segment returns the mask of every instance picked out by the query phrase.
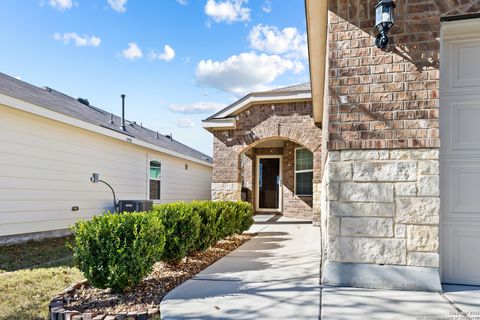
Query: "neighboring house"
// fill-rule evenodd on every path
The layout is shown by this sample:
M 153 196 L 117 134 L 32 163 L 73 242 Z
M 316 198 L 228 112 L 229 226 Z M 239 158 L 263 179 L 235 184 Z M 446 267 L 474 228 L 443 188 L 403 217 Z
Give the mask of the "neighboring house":
M 375 6 L 378 1 L 346 0 L 317 1 L 306 0 L 306 10 L 311 80 L 311 100 L 303 103 L 310 111 L 294 109 L 293 105 L 277 103 L 271 96 L 250 110 L 235 111 L 235 106 L 249 100 L 248 96 L 220 113 L 206 120 L 204 125 L 215 133 L 213 187 L 213 198 L 240 198 L 240 185 L 253 188 L 248 173 L 244 175 L 244 157 L 237 159 L 238 154 L 253 145 L 276 138 L 291 140 L 313 152 L 313 220 L 322 227 L 322 284 L 419 290 L 441 290 L 440 282 L 480 285 L 480 112 L 480 3 L 476 0 L 455 1 L 433 0 L 418 1 L 408 0 L 396 1 L 395 23 L 389 33 L 391 43 L 383 50 L 375 47 Z M 292 137 L 298 129 L 284 129 L 289 120 L 303 127 L 297 138 Z M 313 124 L 322 129 L 322 134 L 318 133 Z M 250 104 L 256 103 L 253 94 Z
M 212 171 L 212 161 L 210 157 L 157 132 L 147 129 L 138 123 L 127 121 L 123 131 L 121 118 L 88 104 L 84 99 L 76 99 L 49 88 L 39 88 L 0 73 L 0 244 L 16 240 L 58 235 L 80 218 L 88 218 L 114 208 L 112 192 L 105 184 L 90 182 L 91 173 L 99 173 L 101 179 L 109 183 L 115 190 L 117 199 L 130 200 L 140 200 L 151 199 L 156 203 L 210 199 L 210 190 Z

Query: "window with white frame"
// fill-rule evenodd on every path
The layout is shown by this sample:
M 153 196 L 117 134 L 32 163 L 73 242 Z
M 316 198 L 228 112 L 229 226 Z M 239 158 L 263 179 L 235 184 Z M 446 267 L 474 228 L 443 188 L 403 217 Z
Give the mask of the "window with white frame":
M 313 194 L 313 153 L 304 148 L 299 148 L 295 150 L 295 195 L 310 196 Z
M 149 174 L 149 184 L 150 188 L 149 190 L 150 196 L 150 200 L 157 200 L 161 199 L 161 163 L 158 161 L 150 161 Z

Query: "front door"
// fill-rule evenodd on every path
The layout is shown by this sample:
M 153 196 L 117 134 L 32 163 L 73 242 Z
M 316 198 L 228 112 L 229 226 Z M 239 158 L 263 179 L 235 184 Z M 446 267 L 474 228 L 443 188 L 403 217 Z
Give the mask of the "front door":
M 272 211 L 281 212 L 281 187 L 282 183 L 281 178 L 281 156 L 259 156 L 257 159 L 257 195 L 256 206 L 258 211 Z
M 440 247 L 442 280 L 447 283 L 480 285 L 480 58 L 480 19 L 461 22 L 453 22 L 445 23 L 442 27 L 443 39 L 441 57 L 441 76 L 440 121 L 441 147 L 440 162 L 441 220 Z

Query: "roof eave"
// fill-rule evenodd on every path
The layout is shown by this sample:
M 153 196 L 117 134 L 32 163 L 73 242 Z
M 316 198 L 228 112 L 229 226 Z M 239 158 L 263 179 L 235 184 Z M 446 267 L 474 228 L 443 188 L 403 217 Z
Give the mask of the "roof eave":
M 0 93 L 0 105 L 30 113 L 42 117 L 69 125 L 100 134 L 106 136 L 131 144 L 163 153 L 175 157 L 201 164 L 207 166 L 212 167 L 213 165 L 210 161 L 205 161 L 176 152 L 150 143 L 110 129 L 110 128 L 94 124 L 57 112 L 48 109 L 41 106 Z
M 312 100 L 312 95 L 310 90 L 303 90 L 301 91 L 296 91 L 287 93 L 283 92 L 251 93 L 232 104 L 226 108 L 218 112 L 205 120 L 204 121 L 219 119 L 223 119 L 234 116 L 253 105 L 253 104 L 266 103 L 273 103 L 286 102 Z
M 232 118 L 210 119 L 203 120 L 202 123 L 202 127 L 207 130 L 211 132 L 215 130 L 231 130 L 236 128 L 236 118 L 234 117 Z

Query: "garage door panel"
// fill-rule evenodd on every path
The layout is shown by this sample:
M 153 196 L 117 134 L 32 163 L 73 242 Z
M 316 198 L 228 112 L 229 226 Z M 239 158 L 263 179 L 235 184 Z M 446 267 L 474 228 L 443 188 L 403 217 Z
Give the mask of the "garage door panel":
M 473 149 L 480 150 L 480 133 L 478 119 L 480 119 L 480 101 L 476 101 L 472 102 L 454 103 L 451 105 L 452 117 L 452 136 L 454 144 L 453 150 L 471 150 Z
M 442 273 L 444 282 L 468 284 L 480 283 L 480 256 L 478 253 L 478 244 L 480 244 L 480 235 L 477 230 L 479 226 L 463 225 L 453 225 L 443 226 L 442 233 L 443 237 L 441 245 L 451 251 L 451 256 L 442 254 Z M 463 275 L 459 280 L 458 275 Z
M 447 36 L 442 43 L 441 61 L 440 122 L 441 149 L 440 156 L 440 179 L 441 205 L 440 246 L 442 281 L 450 283 L 480 285 L 480 34 L 461 31 L 463 27 L 477 30 L 480 25 L 480 19 L 474 22 L 457 22 L 453 25 L 443 25 L 443 34 Z M 460 37 L 455 37 L 447 32 L 449 28 L 456 28 Z
M 480 164 L 474 165 L 466 165 L 455 164 L 451 165 L 447 165 L 447 170 L 449 171 L 446 176 L 451 181 L 448 181 L 450 197 L 449 206 L 447 206 L 451 209 L 446 211 L 445 218 L 453 218 L 480 219 Z M 471 213 L 467 215 L 464 213 Z
M 442 159 L 440 176 L 442 185 L 441 192 L 442 220 L 455 219 L 472 219 L 480 221 L 480 159 L 467 161 L 459 160 Z
M 463 92 L 474 91 L 480 88 L 480 66 L 477 62 L 478 58 L 480 55 L 480 39 L 463 39 L 461 40 L 448 41 L 444 44 L 445 48 L 444 52 L 448 61 L 446 64 L 449 70 L 448 76 L 444 79 L 442 89 L 446 93 Z
M 441 104 L 442 104 L 440 112 L 441 119 L 440 119 L 442 146 L 444 154 L 467 153 L 475 155 L 480 155 L 480 132 L 479 128 L 480 110 L 480 95 L 473 95 L 471 96 L 465 96 L 454 98 L 450 97 L 442 99 Z

